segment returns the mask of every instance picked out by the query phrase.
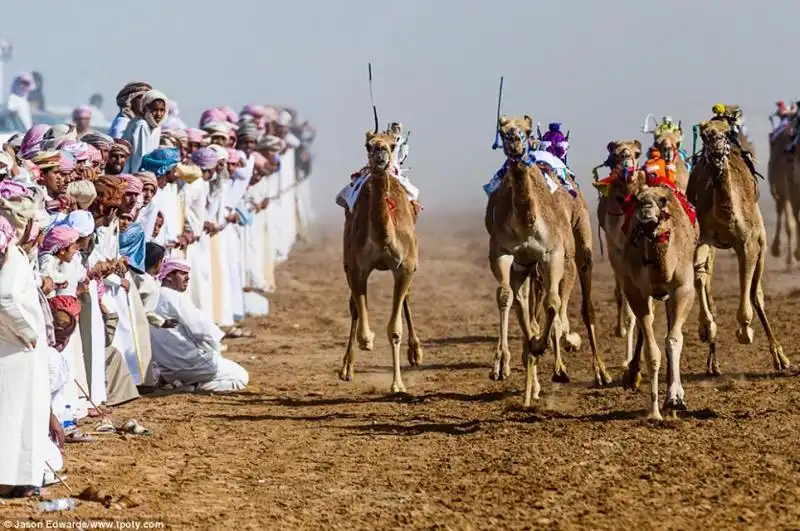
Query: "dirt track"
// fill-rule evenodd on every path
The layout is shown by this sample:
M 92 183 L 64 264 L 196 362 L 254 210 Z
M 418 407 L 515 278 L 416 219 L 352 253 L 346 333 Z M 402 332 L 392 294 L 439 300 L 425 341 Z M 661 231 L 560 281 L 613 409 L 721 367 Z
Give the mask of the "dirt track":
M 521 343 L 514 325 L 514 372 L 510 382 L 491 382 L 488 377 L 498 327 L 493 280 L 486 266 L 486 239 L 481 215 L 436 220 L 425 213 L 421 229 L 422 261 L 414 286 L 413 312 L 426 353 L 423 368 L 403 371 L 409 396 L 389 396 L 391 359 L 384 333 L 390 298 L 388 274 L 374 275 L 369 299 L 377 349 L 371 353 L 358 353 L 355 382 L 341 383 L 336 376 L 347 337 L 348 317 L 338 229 L 316 236 L 313 246 L 299 245 L 289 263 L 281 267 L 271 317 L 251 324 L 259 338 L 231 343 L 228 355 L 249 368 L 252 386 L 245 392 L 224 396 L 176 395 L 142 399 L 114 411 L 116 421 L 134 417 L 156 432 L 150 439 L 107 436 L 98 443 L 68 446 L 68 481 L 76 492 L 91 484 L 114 494 L 128 493 L 142 505 L 128 510 L 107 509 L 90 501 L 56 518 L 159 520 L 172 529 L 377 529 L 398 528 L 439 529 L 607 529 L 798 528 L 800 524 L 800 454 L 795 445 L 800 424 L 800 391 L 796 375 L 773 375 L 763 333 L 756 322 L 756 345 L 740 347 L 734 337 L 737 296 L 736 262 L 723 252 L 714 284 L 720 316 L 720 363 L 725 376 L 712 380 L 705 378 L 705 348 L 697 341 L 697 304 L 685 333 L 683 372 L 689 412 L 678 420 L 657 425 L 642 420 L 647 398 L 614 388 L 601 390 L 591 388 L 591 359 L 586 347 L 565 359 L 574 383 L 559 386 L 548 381 L 552 362 L 549 352 L 544 361 L 541 403 L 529 412 L 521 410 Z M 780 272 L 783 261 L 771 260 L 767 282 L 767 311 L 791 361 L 800 365 L 800 306 L 789 275 Z M 595 269 L 595 301 L 607 364 L 617 374 L 624 353 L 622 339 L 612 338 L 613 306 L 610 267 L 603 261 Z M 40 517 L 30 502 L 0 505 L 0 517 Z M 64 495 L 59 487 L 49 489 L 49 498 Z M 573 310 L 573 326 L 586 338 Z

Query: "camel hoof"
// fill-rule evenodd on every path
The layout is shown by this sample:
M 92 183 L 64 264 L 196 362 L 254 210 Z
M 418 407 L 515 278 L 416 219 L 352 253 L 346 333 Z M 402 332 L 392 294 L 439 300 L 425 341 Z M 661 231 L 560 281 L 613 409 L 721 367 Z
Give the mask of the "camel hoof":
M 412 367 L 416 367 L 422 364 L 423 357 L 423 353 L 421 345 L 412 345 L 410 344 L 407 351 L 409 363 Z
M 404 385 L 402 383 L 400 384 L 393 384 L 391 387 L 391 392 L 394 393 L 406 393 L 406 389 Z
M 343 381 L 352 381 L 352 369 L 350 369 L 346 367 L 342 367 L 342 368 L 339 373 L 339 379 Z
M 780 344 L 776 343 L 770 347 L 770 351 L 773 356 L 773 364 L 774 370 L 778 371 L 782 371 L 790 368 L 791 364 L 790 360 L 786 357 Z
M 721 372 L 718 367 L 718 366 L 715 365 L 706 369 L 706 376 L 709 377 L 717 377 L 721 376 Z
M 746 326 L 737 330 L 736 334 L 738 342 L 743 345 L 749 345 L 753 343 L 754 339 L 754 332 L 753 328 L 749 326 Z
M 499 373 L 493 370 L 494 371 L 490 372 L 489 379 L 493 381 L 498 381 L 500 380 L 500 376 Z
M 663 409 L 670 411 L 685 411 L 688 409 L 685 402 L 682 398 L 674 398 L 672 399 L 668 399 L 664 402 Z
M 506 365 L 503 368 L 501 375 L 501 380 L 507 380 L 509 379 L 511 375 L 511 371 L 510 366 Z
M 596 387 L 605 387 L 611 385 L 613 382 L 613 380 L 607 371 L 600 371 L 595 377 L 595 381 Z
M 650 412 L 648 415 L 647 420 L 653 422 L 663 422 L 663 418 L 659 411 L 654 411 L 656 412 Z
M 359 348 L 364 351 L 372 351 L 374 347 L 375 332 L 369 332 L 366 337 L 362 337 L 358 339 L 359 344 Z
M 623 388 L 627 390 L 634 391 L 638 391 L 641 383 L 642 377 L 640 371 L 634 371 L 630 368 L 625 371 L 623 375 Z
M 564 335 L 565 345 L 565 350 L 568 352 L 576 352 L 580 349 L 582 342 L 580 335 L 576 333 L 569 333 Z
M 557 383 L 566 384 L 570 382 L 570 378 L 566 372 L 562 370 L 563 371 L 558 371 L 553 373 L 552 378 L 551 377 L 552 382 Z

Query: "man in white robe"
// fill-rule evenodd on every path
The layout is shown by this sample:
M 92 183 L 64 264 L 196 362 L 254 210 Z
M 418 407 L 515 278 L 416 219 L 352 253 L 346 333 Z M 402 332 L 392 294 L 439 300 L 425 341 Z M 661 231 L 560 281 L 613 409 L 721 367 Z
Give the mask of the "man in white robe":
M 162 285 L 156 311 L 163 318 L 176 320 L 179 324 L 173 328 L 151 328 L 154 361 L 158 364 L 162 382 L 176 386 L 191 386 L 198 391 L 224 392 L 241 390 L 248 384 L 249 376 L 246 370 L 235 362 L 221 356 L 221 341 L 224 334 L 204 312 L 200 311 L 186 294 L 191 270 L 189 263 L 179 259 L 168 259 L 162 265 L 159 275 Z

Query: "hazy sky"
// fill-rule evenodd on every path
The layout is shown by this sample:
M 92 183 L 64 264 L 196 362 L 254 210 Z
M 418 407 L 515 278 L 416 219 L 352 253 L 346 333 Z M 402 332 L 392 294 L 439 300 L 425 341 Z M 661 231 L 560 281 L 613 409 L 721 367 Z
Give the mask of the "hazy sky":
M 179 102 L 184 120 L 194 126 L 203 108 L 226 104 L 238 108 L 249 102 L 285 104 L 296 107 L 318 129 L 317 160 L 313 185 L 316 210 L 336 210 L 332 197 L 364 162 L 364 132 L 372 126 L 366 63 L 373 61 L 376 100 L 382 127 L 390 120 L 400 120 L 413 130 L 407 164 L 427 210 L 474 208 L 486 203 L 481 187 L 499 166 L 502 155 L 491 150 L 499 75 L 505 75 L 504 112 L 530 115 L 538 122 L 560 120 L 572 131 L 570 161 L 584 187 L 590 186 L 589 168 L 605 159 L 604 145 L 613 138 L 645 138 L 639 131 L 646 113 L 669 114 L 690 124 L 707 117 L 716 100 L 743 106 L 765 172 L 767 121 L 775 100 L 800 97 L 800 70 L 791 60 L 796 50 L 798 9 L 794 1 L 675 0 L 665 3 L 639 0 L 571 1 L 505 0 L 501 2 L 470 0 L 407 0 L 387 3 L 362 0 L 275 2 L 271 0 L 231 0 L 209 3 L 184 0 L 141 0 L 134 2 L 40 0 L 36 2 L 4 2 L 5 35 L 16 48 L 7 76 L 35 68 L 44 74 L 47 103 L 72 105 L 84 102 L 94 90 L 106 96 L 105 113 L 112 117 L 115 92 L 129 80 L 147 80 Z

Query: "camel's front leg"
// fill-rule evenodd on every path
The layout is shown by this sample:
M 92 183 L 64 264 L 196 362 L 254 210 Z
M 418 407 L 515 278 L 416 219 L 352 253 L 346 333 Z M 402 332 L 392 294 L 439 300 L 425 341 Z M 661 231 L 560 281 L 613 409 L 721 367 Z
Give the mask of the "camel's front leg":
M 546 255 L 540 264 L 545 296 L 544 304 L 545 314 L 545 324 L 542 335 L 531 340 L 531 354 L 537 358 L 544 353 L 549 343 L 553 349 L 555 358 L 553 380 L 557 382 L 568 382 L 569 378 L 561 355 L 560 340 L 562 332 L 559 314 L 561 310 L 560 285 L 563 277 L 565 260 L 563 249 L 552 251 Z M 532 387 L 531 374 L 530 370 L 526 386 L 525 403 L 529 406 Z M 528 368 L 534 368 L 529 361 Z
M 500 320 L 500 333 L 495 354 L 494 366 L 489 378 L 493 380 L 503 380 L 510 377 L 510 350 L 508 344 L 508 338 L 510 313 L 513 302 L 513 295 L 510 285 L 510 275 L 513 259 L 513 255 L 495 253 L 490 250 L 490 265 L 493 273 L 499 284 L 496 293 L 496 297 Z
M 778 371 L 784 370 L 789 368 L 791 364 L 789 359 L 784 353 L 781 345 L 777 339 L 768 321 L 765 311 L 764 295 L 762 286 L 763 274 L 765 267 L 766 252 L 765 245 L 760 245 L 758 251 L 758 258 L 753 275 L 751 294 L 752 303 L 764 329 L 767 336 L 774 369 Z
M 634 335 L 637 329 L 635 317 L 627 300 L 623 298 L 623 310 L 625 322 L 626 356 L 623 367 L 627 369 L 630 365 L 634 358 Z
M 710 287 L 711 277 L 713 273 L 713 260 L 716 249 L 706 243 L 700 243 L 695 251 L 694 262 L 695 288 L 700 302 L 699 321 L 699 330 L 700 340 L 709 344 L 706 375 L 717 377 L 720 373 L 716 355 L 716 344 L 717 328 L 712 310 Z
M 737 313 L 737 320 L 739 327 L 736 332 L 736 336 L 740 344 L 748 345 L 753 343 L 754 339 L 754 331 L 751 324 L 754 315 L 754 311 L 751 298 L 751 293 L 753 282 L 753 276 L 755 272 L 759 258 L 757 244 L 753 236 L 750 240 L 742 245 L 737 247 L 736 251 L 738 262 L 740 295 L 739 296 L 739 307 Z
M 654 420 L 662 420 L 658 402 L 659 371 L 661 360 L 661 353 L 656 340 L 653 328 L 654 317 L 652 299 L 645 297 L 637 296 L 633 300 L 631 294 L 627 293 L 630 304 L 637 319 L 638 324 L 644 335 L 644 349 L 647 362 L 650 384 L 650 407 L 648 418 Z
M 358 324 L 357 339 L 361 350 L 370 351 L 374 349 L 374 340 L 375 334 L 370 330 L 367 305 L 367 282 L 369 273 L 354 274 L 352 282 L 352 291 L 356 301 L 358 316 Z
M 534 334 L 531 324 L 532 320 L 529 313 L 530 307 L 529 303 L 531 283 L 532 276 L 529 267 L 521 266 L 515 263 L 512 266 L 510 274 L 510 284 L 514 298 L 514 308 L 524 337 L 522 357 L 523 367 L 526 367 L 529 354 L 530 341 Z
M 394 284 L 391 316 L 387 328 L 387 336 L 391 345 L 392 350 L 393 370 L 393 381 L 391 389 L 392 393 L 402 392 L 406 391 L 402 379 L 400 361 L 400 352 L 402 336 L 402 317 L 401 313 L 404 301 L 409 290 L 414 273 L 402 267 L 398 270 L 394 271 Z
M 353 377 L 354 354 L 353 347 L 356 335 L 358 323 L 358 311 L 356 303 L 351 292 L 351 295 L 349 301 L 349 308 L 351 319 L 350 329 L 348 342 L 345 355 L 343 359 L 342 365 L 339 376 L 341 380 L 351 381 Z
M 410 309 L 410 293 L 408 293 L 403 302 L 403 309 L 409 335 L 408 346 L 408 358 L 411 366 L 418 366 L 422 363 L 423 357 L 423 350 L 419 339 L 415 330 Z
M 663 409 L 672 411 L 685 410 L 684 391 L 681 380 L 680 363 L 683 344 L 682 328 L 690 312 L 695 295 L 693 286 L 688 283 L 673 292 L 666 302 L 666 309 L 668 329 L 665 345 L 667 356 L 667 394 Z M 687 278 L 691 278 L 690 274 Z

